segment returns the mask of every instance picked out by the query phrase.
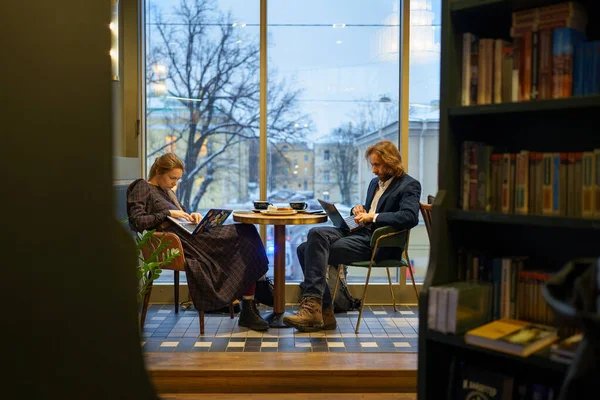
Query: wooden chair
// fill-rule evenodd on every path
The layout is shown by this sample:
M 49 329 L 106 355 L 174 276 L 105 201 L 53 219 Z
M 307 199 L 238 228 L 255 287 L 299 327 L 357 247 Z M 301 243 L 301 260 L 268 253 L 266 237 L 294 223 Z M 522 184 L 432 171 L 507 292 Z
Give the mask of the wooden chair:
M 171 263 L 162 267 L 163 270 L 174 270 L 174 301 L 175 313 L 178 313 L 179 309 L 179 287 L 180 271 L 185 271 L 185 258 L 181 242 L 178 236 L 169 232 L 155 232 L 154 236 L 158 238 L 164 237 L 162 239 L 169 243 L 165 249 L 178 249 L 180 255 L 174 259 Z M 150 297 L 153 286 L 153 282 L 150 282 L 148 286 L 148 291 L 144 297 L 140 324 L 143 329 L 144 324 Z M 204 310 L 199 310 L 200 333 L 204 334 L 205 321 L 204 320 Z M 147 257 L 152 253 L 152 249 L 150 245 L 146 245 L 142 250 L 143 257 Z M 233 303 L 229 303 L 230 318 L 234 319 Z
M 420 211 L 427 231 L 429 240 L 431 242 L 431 229 L 432 219 L 432 204 L 428 204 L 420 203 Z
M 410 230 L 396 230 L 389 226 L 375 229 L 371 239 L 371 247 L 373 248 L 370 261 L 353 262 L 347 266 L 368 268 L 363 296 L 361 302 L 361 306 L 355 332 L 358 335 L 359 328 L 364 306 L 366 302 L 366 297 L 371 271 L 374 268 L 386 268 L 388 278 L 389 286 L 395 313 L 397 311 L 390 272 L 389 268 L 402 267 L 407 267 L 410 272 L 413 286 L 418 300 L 418 294 L 408 253 L 408 247 L 410 234 Z M 383 247 L 401 248 L 405 256 L 400 259 L 392 259 L 375 261 L 375 256 L 378 249 Z M 339 279 L 337 279 L 333 290 L 332 299 L 335 299 L 339 283 Z M 339 275 L 343 270 L 341 265 L 337 265 Z

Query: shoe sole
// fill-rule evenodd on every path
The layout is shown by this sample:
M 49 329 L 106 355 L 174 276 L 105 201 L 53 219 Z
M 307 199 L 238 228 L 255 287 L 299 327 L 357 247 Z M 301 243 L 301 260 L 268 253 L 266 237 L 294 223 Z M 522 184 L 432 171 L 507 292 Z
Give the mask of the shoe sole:
M 284 318 L 283 322 L 285 326 L 294 328 L 301 332 L 316 332 L 322 330 L 323 326 L 323 324 L 322 323 L 318 324 L 298 324 L 291 321 L 289 321 Z
M 237 324 L 241 327 L 245 327 L 255 331 L 267 331 L 269 328 L 268 324 L 266 327 L 255 327 L 248 324 L 239 323 Z
M 332 324 L 334 325 L 323 325 L 322 330 L 333 330 L 337 328 L 337 324 Z

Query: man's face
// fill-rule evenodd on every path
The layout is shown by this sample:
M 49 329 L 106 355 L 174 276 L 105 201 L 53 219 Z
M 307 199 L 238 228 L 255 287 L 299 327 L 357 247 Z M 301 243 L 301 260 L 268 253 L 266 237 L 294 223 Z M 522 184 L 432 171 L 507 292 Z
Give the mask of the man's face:
M 379 155 L 378 155 L 374 153 L 369 156 L 370 163 L 372 167 L 372 171 L 381 181 L 385 181 L 389 178 L 389 174 Z

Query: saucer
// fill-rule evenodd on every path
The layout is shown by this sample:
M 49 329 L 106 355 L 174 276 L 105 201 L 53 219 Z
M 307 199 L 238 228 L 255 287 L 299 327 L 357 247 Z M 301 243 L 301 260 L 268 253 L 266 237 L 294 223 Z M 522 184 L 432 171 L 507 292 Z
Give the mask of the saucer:
M 263 214 L 270 215 L 292 215 L 297 213 L 297 211 L 295 210 L 288 210 L 276 211 L 260 210 L 259 212 Z

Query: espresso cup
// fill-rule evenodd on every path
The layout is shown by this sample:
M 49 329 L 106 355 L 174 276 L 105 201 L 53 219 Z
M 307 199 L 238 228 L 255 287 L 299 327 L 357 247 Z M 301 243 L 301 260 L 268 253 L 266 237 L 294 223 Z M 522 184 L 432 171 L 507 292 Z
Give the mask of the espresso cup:
M 308 204 L 306 202 L 302 202 L 299 201 L 295 202 L 291 202 L 289 203 L 291 208 L 294 210 L 304 210 L 307 208 Z
M 255 209 L 260 210 L 267 210 L 269 205 L 271 205 L 273 204 L 268 201 L 254 201 L 253 204 Z

